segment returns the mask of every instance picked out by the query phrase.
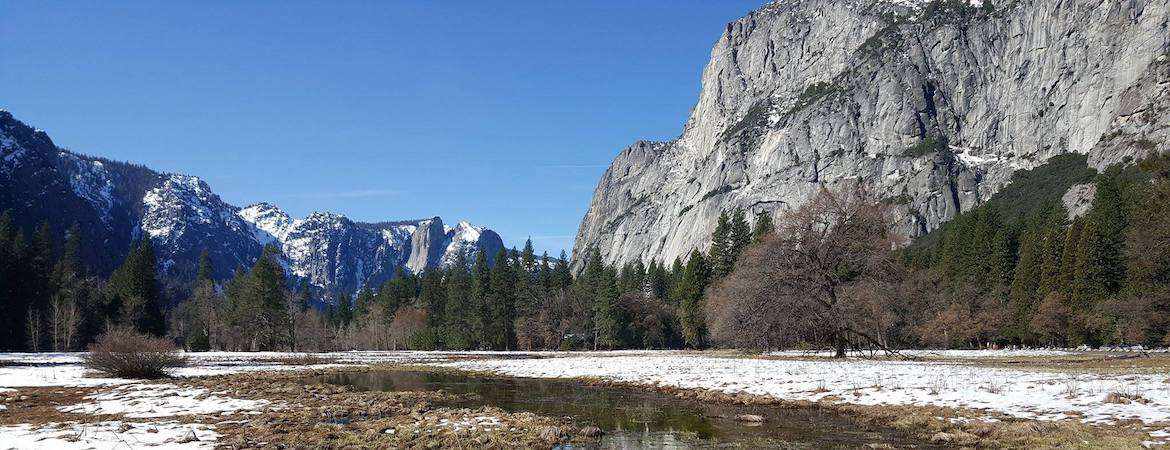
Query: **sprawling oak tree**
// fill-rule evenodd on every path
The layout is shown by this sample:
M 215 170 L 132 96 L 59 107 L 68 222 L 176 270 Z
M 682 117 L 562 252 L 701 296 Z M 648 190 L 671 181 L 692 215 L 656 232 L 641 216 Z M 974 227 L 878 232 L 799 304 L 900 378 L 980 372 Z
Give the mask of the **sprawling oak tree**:
M 888 308 L 884 305 L 898 288 L 899 268 L 892 255 L 898 239 L 891 230 L 888 209 L 857 185 L 836 191 L 822 189 L 804 206 L 781 217 L 776 232 L 761 238 L 759 243 L 747 249 L 728 276 L 715 285 L 708 298 L 708 311 L 713 338 L 726 346 L 771 348 L 802 343 L 831 345 L 842 358 L 847 349 L 858 344 L 885 346 L 882 330 L 886 329 Z

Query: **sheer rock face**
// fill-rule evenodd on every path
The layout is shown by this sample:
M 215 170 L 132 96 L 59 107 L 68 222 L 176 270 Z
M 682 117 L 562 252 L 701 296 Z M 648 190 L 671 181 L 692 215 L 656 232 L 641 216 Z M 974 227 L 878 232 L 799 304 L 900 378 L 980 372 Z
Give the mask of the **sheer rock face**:
M 1167 148 L 1170 99 L 1166 0 L 1023 0 L 990 6 L 926 3 L 913 0 L 793 0 L 772 3 L 726 26 L 703 73 L 700 97 L 679 138 L 669 142 L 637 142 L 621 152 L 603 175 L 579 229 L 573 258 L 578 269 L 586 249 L 594 246 L 609 263 L 682 259 L 693 249 L 706 250 L 719 213 L 737 208 L 776 214 L 801 205 L 819 188 L 860 180 L 897 209 L 899 230 L 910 237 L 921 235 L 985 200 L 1006 184 L 1015 170 L 1031 168 L 1062 152 L 1085 153 L 1097 168 Z
M 377 223 L 354 222 L 338 214 L 318 212 L 296 220 L 274 205 L 260 202 L 241 209 L 224 201 L 199 177 L 156 172 L 144 167 L 77 154 L 55 146 L 47 134 L 26 125 L 0 109 L 0 212 L 7 211 L 16 225 L 26 231 L 47 222 L 58 236 L 77 223 L 83 236 L 83 258 L 94 273 L 106 275 L 122 262 L 133 240 L 148 237 L 154 245 L 160 272 L 174 280 L 193 280 L 200 254 L 206 249 L 218 279 L 230 277 L 237 267 L 251 267 L 265 245 L 273 244 L 282 250 L 283 262 L 290 276 L 302 278 L 325 290 L 352 292 L 363 287 L 373 287 L 393 277 L 399 267 L 416 273 L 463 259 L 474 262 L 476 252 L 485 251 L 490 262 L 503 246 L 501 238 L 493 231 L 464 222 L 447 229 L 440 218 Z

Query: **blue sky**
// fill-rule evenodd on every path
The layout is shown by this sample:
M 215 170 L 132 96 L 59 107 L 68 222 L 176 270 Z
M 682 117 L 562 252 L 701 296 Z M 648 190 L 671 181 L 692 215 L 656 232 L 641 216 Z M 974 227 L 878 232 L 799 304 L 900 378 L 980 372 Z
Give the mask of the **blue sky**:
M 698 94 L 700 73 L 725 24 L 759 6 L 763 1 L 485 1 L 58 2 L 7 0 L 0 2 L 0 105 L 31 125 L 46 130 L 59 145 L 81 152 L 201 176 L 227 201 L 241 206 L 258 201 L 273 201 L 298 218 L 318 209 L 338 212 L 357 220 L 374 221 L 441 216 L 450 223 L 463 219 L 492 228 L 517 247 L 530 235 L 539 251 L 569 250 L 597 180 L 614 155 L 636 139 L 668 139 L 677 136 Z

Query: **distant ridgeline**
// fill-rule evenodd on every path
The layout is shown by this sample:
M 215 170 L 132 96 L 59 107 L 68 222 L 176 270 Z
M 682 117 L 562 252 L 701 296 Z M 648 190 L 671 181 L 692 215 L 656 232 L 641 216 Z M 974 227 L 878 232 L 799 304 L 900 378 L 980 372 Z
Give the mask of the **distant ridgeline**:
M 215 267 L 214 279 L 229 278 L 237 268 L 252 266 L 266 243 L 278 246 L 291 275 L 307 279 L 311 285 L 328 292 L 355 291 L 363 286 L 376 285 L 392 277 L 400 266 L 416 273 L 451 262 L 458 252 L 470 260 L 483 250 L 491 260 L 504 243 L 494 231 L 463 222 L 448 228 L 440 218 L 372 223 L 353 222 L 342 215 L 318 212 L 302 219 L 293 219 L 273 204 L 259 203 L 242 208 L 224 202 L 203 180 L 193 176 L 157 172 L 142 166 L 82 155 L 57 147 L 45 132 L 28 127 L 6 111 L 0 111 L 0 212 L 9 211 L 14 226 L 28 234 L 45 222 L 54 238 L 62 240 L 66 230 L 76 224 L 82 243 L 78 256 L 95 274 L 107 276 L 123 261 L 135 240 L 149 236 L 159 260 L 159 269 L 167 279 L 186 283 L 194 279 L 199 255 L 205 251 Z
M 242 280 L 279 270 L 281 287 L 263 297 L 266 305 L 283 305 L 287 286 L 298 286 L 313 304 L 348 303 L 358 290 L 381 286 L 389 280 L 466 261 L 484 260 L 490 266 L 504 248 L 501 238 L 491 230 L 464 222 L 447 227 L 440 218 L 363 224 L 333 213 L 314 213 L 304 219 L 294 219 L 272 204 L 258 203 L 242 209 L 224 202 L 198 177 L 157 172 L 142 166 L 82 155 L 57 147 L 46 133 L 23 123 L 0 109 L 0 349 L 75 350 L 83 348 L 96 331 L 113 324 L 127 325 L 155 334 L 175 331 L 166 322 L 176 320 L 179 303 L 193 295 L 199 280 L 212 280 L 222 288 L 227 280 Z

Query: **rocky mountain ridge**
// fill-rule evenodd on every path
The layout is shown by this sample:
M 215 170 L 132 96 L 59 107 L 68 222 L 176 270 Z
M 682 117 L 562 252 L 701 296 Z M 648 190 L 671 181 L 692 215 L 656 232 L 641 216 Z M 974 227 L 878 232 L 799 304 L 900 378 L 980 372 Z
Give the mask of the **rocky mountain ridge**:
M 1170 118 L 1170 39 L 1167 32 L 1167 2 L 1151 0 L 1023 0 L 1003 2 L 888 0 L 785 0 L 771 3 L 726 26 L 703 73 L 700 96 L 679 138 L 668 142 L 637 142 L 620 152 L 599 182 L 578 233 L 573 257 L 578 268 L 585 249 L 595 247 L 606 262 L 670 261 L 707 246 L 719 213 L 736 208 L 777 213 L 799 206 L 818 189 L 860 180 L 897 209 L 899 230 L 911 237 L 925 234 L 958 214 L 983 202 L 1005 185 L 1016 170 L 1036 167 L 1052 156 L 1072 152 L 1088 155 L 1090 164 L 1100 167 L 1169 148 L 1166 141 Z
M 353 292 L 365 286 L 374 286 L 393 277 L 399 267 L 416 273 L 456 261 L 460 256 L 474 261 L 476 252 L 485 251 L 490 261 L 504 244 L 496 232 L 464 222 L 446 228 L 440 218 L 371 224 L 352 221 L 339 214 L 319 212 L 294 220 L 273 204 L 257 203 L 241 209 L 222 200 L 202 179 L 188 175 L 155 172 L 145 167 L 81 155 L 57 147 L 45 132 L 32 129 L 4 110 L 0 115 L 0 211 L 8 211 L 20 227 L 31 229 L 45 220 L 59 233 L 77 223 L 87 244 L 85 260 L 100 273 L 107 273 L 121 261 L 133 239 L 148 237 L 153 241 L 161 272 L 176 280 L 191 280 L 201 251 L 208 251 L 218 278 L 228 278 L 237 267 L 250 267 L 267 243 L 281 248 L 289 273 L 327 291 Z
M 315 212 L 302 219 L 292 219 L 284 211 L 269 203 L 257 203 L 239 210 L 236 215 L 252 225 L 257 242 L 276 244 L 288 260 L 290 272 L 318 286 L 348 289 L 372 285 L 391 278 L 400 266 L 413 273 L 420 273 L 426 269 L 450 265 L 462 257 L 467 261 L 473 261 L 477 252 L 484 252 L 489 262 L 493 262 L 496 254 L 503 246 L 501 238 L 493 231 L 463 221 L 454 227 L 444 227 L 441 217 L 374 224 L 355 222 L 335 213 Z

